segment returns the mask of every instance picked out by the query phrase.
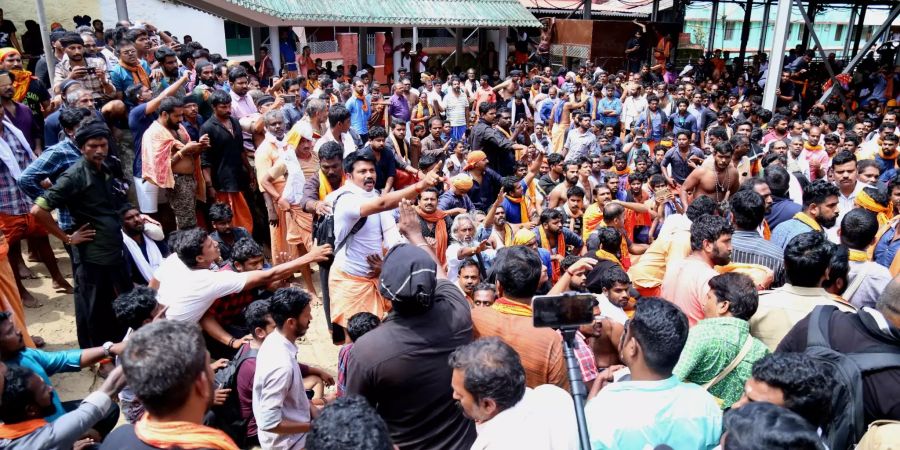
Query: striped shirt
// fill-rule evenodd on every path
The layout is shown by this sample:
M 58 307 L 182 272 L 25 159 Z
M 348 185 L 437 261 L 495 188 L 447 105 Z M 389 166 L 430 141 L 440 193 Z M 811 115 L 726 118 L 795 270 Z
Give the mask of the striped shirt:
M 442 100 L 442 107 L 445 109 L 447 120 L 449 120 L 451 126 L 465 126 L 467 121 L 466 114 L 466 110 L 469 105 L 469 100 L 464 91 L 461 90 L 458 95 L 451 90 Z
M 774 273 L 774 280 L 771 288 L 779 287 L 784 284 L 784 269 L 783 250 L 779 247 L 771 242 L 764 239 L 755 231 L 746 231 L 736 230 L 732 236 L 732 262 L 754 264 L 762 265 L 771 269 Z

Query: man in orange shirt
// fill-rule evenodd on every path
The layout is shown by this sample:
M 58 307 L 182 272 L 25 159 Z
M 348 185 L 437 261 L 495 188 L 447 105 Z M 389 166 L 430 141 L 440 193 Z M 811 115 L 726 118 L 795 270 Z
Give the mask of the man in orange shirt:
M 727 220 L 719 216 L 703 215 L 693 221 L 690 229 L 691 255 L 675 264 L 667 270 L 661 286 L 662 297 L 674 303 L 687 315 L 691 327 L 704 318 L 703 306 L 710 289 L 708 283 L 709 279 L 719 274 L 713 268 L 718 265 L 723 266 L 729 264 L 731 259 L 733 227 Z
M 522 246 L 505 247 L 498 252 L 492 269 L 497 276 L 499 297 L 491 307 L 473 308 L 472 313 L 474 337 L 498 336 L 515 349 L 520 356 L 525 369 L 526 385 L 531 388 L 544 384 L 553 384 L 567 389 L 568 385 L 562 350 L 562 339 L 556 331 L 548 328 L 534 328 L 533 322 L 531 302 L 540 281 L 542 264 L 538 253 L 533 249 Z

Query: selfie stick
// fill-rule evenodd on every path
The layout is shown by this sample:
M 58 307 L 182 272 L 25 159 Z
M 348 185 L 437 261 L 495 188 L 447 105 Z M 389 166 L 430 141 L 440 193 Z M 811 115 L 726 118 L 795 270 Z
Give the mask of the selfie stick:
M 576 327 L 561 327 L 560 330 L 563 335 L 563 350 L 568 372 L 572 395 L 574 402 L 580 445 L 580 449 L 587 450 L 591 449 L 584 411 L 585 404 L 587 397 L 587 389 L 583 381 L 581 373 L 580 365 L 574 353 Z

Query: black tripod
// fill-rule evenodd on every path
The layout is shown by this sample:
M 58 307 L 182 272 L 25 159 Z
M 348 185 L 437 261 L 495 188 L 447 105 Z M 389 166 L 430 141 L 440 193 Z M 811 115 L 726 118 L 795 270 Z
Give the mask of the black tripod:
M 559 329 L 563 335 L 564 352 L 575 410 L 579 436 L 580 449 L 585 450 L 590 450 L 590 440 L 587 428 L 584 412 L 585 403 L 587 398 L 587 389 L 583 381 L 579 363 L 574 353 L 576 327 L 563 327 Z

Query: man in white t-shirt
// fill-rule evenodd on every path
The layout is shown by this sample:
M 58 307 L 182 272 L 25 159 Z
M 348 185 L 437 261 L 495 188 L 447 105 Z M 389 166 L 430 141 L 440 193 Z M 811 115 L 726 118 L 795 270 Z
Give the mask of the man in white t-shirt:
M 369 262 L 379 261 L 384 248 L 393 246 L 400 238 L 396 223 L 390 211 L 397 207 L 403 199 L 413 199 L 420 192 L 441 182 L 442 178 L 436 174 L 438 165 L 421 180 L 410 186 L 381 195 L 375 189 L 376 176 L 375 157 L 371 151 L 364 149 L 345 156 L 343 163 L 349 181 L 326 197 L 326 202 L 332 205 L 334 213 L 335 257 L 329 276 L 329 293 L 332 300 L 331 307 L 332 333 L 334 342 L 343 342 L 347 320 L 356 313 L 364 311 L 383 317 L 389 308 L 389 303 L 380 295 L 377 276 Z
M 313 150 L 317 154 L 322 145 L 327 142 L 332 141 L 340 142 L 344 147 L 344 154 L 345 158 L 351 152 L 356 151 L 357 147 L 350 132 L 351 124 L 351 116 L 349 111 L 344 105 L 333 105 L 328 112 L 328 118 L 329 128 L 321 138 L 317 140 Z
M 193 228 L 176 232 L 169 240 L 172 254 L 162 262 L 149 282 L 149 286 L 159 291 L 158 302 L 168 307 L 166 314 L 167 319 L 198 323 L 214 301 L 225 296 L 271 283 L 285 278 L 300 270 L 301 266 L 314 262 L 325 261 L 332 251 L 330 245 L 314 246 L 306 255 L 286 263 L 275 266 L 270 269 L 239 272 L 221 271 L 213 271 L 209 269 L 221 258 L 218 245 L 204 230 Z M 220 341 L 218 333 L 228 333 L 220 326 L 204 327 L 204 331 Z M 233 337 L 228 339 L 236 343 L 241 337 Z

